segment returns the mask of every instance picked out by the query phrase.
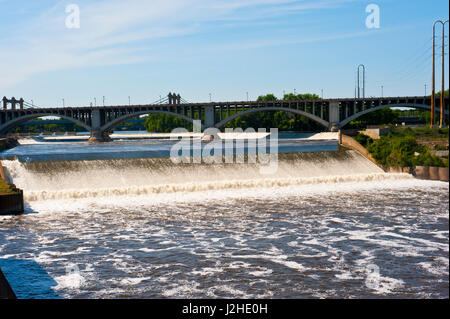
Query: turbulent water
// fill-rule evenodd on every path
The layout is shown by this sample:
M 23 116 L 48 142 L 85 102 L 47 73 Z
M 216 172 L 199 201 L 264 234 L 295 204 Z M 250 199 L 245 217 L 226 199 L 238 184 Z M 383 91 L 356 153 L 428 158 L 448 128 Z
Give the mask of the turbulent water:
M 334 297 L 345 298 L 366 297 L 449 298 L 449 264 L 448 183 L 418 180 L 407 174 L 387 174 L 354 151 L 279 154 L 278 169 L 275 175 L 262 175 L 258 164 L 175 164 L 164 158 L 37 162 L 3 161 L 10 179 L 25 192 L 27 215 L 0 217 L 0 265 L 19 297 L 110 298 L 208 298 L 213 297 L 274 298 Z

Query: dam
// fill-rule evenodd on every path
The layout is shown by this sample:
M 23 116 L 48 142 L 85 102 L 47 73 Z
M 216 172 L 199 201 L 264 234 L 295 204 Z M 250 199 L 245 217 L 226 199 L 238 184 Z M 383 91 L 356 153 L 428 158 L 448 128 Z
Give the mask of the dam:
M 115 141 L 105 144 L 90 144 L 86 142 L 44 141 L 29 142 L 0 154 L 8 179 L 24 191 L 25 215 L 0 217 L 0 266 L 18 298 L 351 298 L 359 297 L 448 298 L 448 183 L 416 179 L 406 173 L 388 174 L 356 151 L 339 149 L 336 139 L 316 140 L 295 136 L 278 139 L 277 170 L 275 174 L 261 174 L 261 163 L 224 163 L 174 164 L 166 154 L 175 141 L 161 140 Z M 374 284 L 369 284 L 370 271 L 375 265 L 378 273 Z M 22 280 L 23 276 L 33 278 L 33 282 Z

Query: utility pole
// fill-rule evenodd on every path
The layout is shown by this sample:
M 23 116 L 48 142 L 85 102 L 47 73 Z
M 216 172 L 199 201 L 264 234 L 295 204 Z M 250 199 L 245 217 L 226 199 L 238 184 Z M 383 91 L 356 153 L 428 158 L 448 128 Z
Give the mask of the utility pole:
M 65 107 L 65 102 L 64 98 L 62 99 L 63 107 Z
M 444 47 L 445 23 L 449 21 L 448 20 L 444 22 L 441 20 L 437 20 L 433 23 L 432 48 L 432 76 L 431 109 L 431 121 L 430 125 L 432 128 L 435 124 L 435 27 L 437 23 L 441 23 L 443 28 L 443 36 L 442 57 L 442 66 L 444 66 Z M 443 97 L 441 97 L 441 111 L 443 108 Z M 442 72 L 443 76 L 444 78 L 444 72 Z M 443 95 L 443 92 L 441 92 L 441 95 Z M 441 116 L 442 118 L 442 113 Z
M 210 103 L 212 101 L 211 94 L 212 93 L 209 93 L 209 97 Z
M 97 105 L 96 101 L 96 97 L 94 97 L 94 104 L 95 108 L 97 106 L 96 103 Z
M 428 91 L 426 91 L 427 87 L 427 84 L 424 84 L 425 89 L 424 96 L 426 96 L 426 92 Z
M 249 99 L 248 92 L 246 92 L 247 100 L 248 103 Z
M 442 23 L 442 43 L 441 62 L 442 60 L 441 67 L 441 71 L 442 75 L 441 86 L 440 107 L 440 118 L 439 127 L 442 128 L 444 124 L 444 120 L 445 116 L 444 111 L 444 103 L 445 83 L 445 74 L 444 61 L 445 52 L 444 47 L 445 49 L 445 24 L 449 22 L 449 20 L 447 20 Z
M 105 96 L 103 96 L 103 106 L 105 106 Z
M 129 104 L 130 107 L 131 103 L 130 96 L 128 96 Z
M 384 94 L 383 93 L 383 88 L 384 88 L 382 84 L 381 87 L 381 97 L 382 99 Z
M 323 101 L 323 89 L 321 89 L 321 98 Z

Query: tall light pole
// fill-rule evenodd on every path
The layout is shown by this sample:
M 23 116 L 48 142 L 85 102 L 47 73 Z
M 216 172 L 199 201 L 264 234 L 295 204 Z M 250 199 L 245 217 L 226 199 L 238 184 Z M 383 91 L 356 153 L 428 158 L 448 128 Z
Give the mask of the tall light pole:
M 430 125 L 432 128 L 435 124 L 435 118 L 434 120 L 435 112 L 435 27 L 437 23 L 443 24 L 442 25 L 443 30 L 442 41 L 442 89 L 440 103 L 440 112 L 441 110 L 440 119 L 440 127 L 443 122 L 443 114 L 444 105 L 443 107 L 444 82 L 445 78 L 444 73 L 444 62 L 445 32 L 445 24 L 449 21 L 436 20 L 433 24 L 433 37 L 432 35 L 433 42 L 432 47 L 433 45 L 432 52 L 432 81 L 431 104 L 431 121 Z
M 445 49 L 444 51 L 445 45 L 445 24 L 449 22 L 449 20 L 447 20 L 442 23 L 442 43 L 441 62 L 442 60 L 441 67 L 441 71 L 442 75 L 441 86 L 440 107 L 440 120 L 439 127 L 442 128 L 444 124 L 444 120 L 445 116 L 444 111 L 444 103 L 445 83 L 445 72 L 444 63 Z
M 248 103 L 249 99 L 248 92 L 246 92 L 247 100 Z
M 360 69 L 361 67 L 363 72 L 362 77 L 362 97 L 365 98 L 365 67 L 363 64 L 359 64 L 357 68 L 357 97 L 359 98 L 361 97 L 360 78 Z
M 383 91 L 384 86 L 382 84 L 381 87 L 381 96 L 383 99 L 383 94 L 384 96 Z
M 425 98 L 426 96 L 426 91 L 427 93 L 426 88 L 427 90 L 427 84 L 424 84 L 425 89 L 424 94 Z
M 96 99 L 96 97 L 94 97 L 94 106 L 97 106 Z
M 212 101 L 211 94 L 212 93 L 209 93 L 209 97 L 210 103 Z
M 129 107 L 131 104 L 131 100 L 129 95 L 128 97 L 129 103 Z
M 65 107 L 65 102 L 64 98 L 62 99 L 63 107 Z
M 321 98 L 323 101 L 323 89 L 321 89 Z
M 103 96 L 103 106 L 105 106 L 105 96 Z

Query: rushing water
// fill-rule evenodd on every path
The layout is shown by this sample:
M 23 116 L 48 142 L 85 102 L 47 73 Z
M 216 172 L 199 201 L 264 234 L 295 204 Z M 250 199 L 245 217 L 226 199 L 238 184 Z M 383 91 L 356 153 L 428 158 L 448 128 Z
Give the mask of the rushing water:
M 449 298 L 449 264 L 448 183 L 418 180 L 407 174 L 387 174 L 355 151 L 330 151 L 326 142 L 320 152 L 279 153 L 276 175 L 262 175 L 258 164 L 174 164 L 165 157 L 141 158 L 110 155 L 120 149 L 120 143 L 104 146 L 90 146 L 78 143 L 64 143 L 55 154 L 82 153 L 68 150 L 73 146 L 85 151 L 108 147 L 109 159 L 42 161 L 36 159 L 49 151 L 50 145 L 32 145 L 14 150 L 19 160 L 2 161 L 10 178 L 19 187 L 24 189 L 27 214 L 20 216 L 0 217 L 0 265 L 19 297 L 40 298 L 56 297 L 73 298 L 183 298 L 234 297 L 279 298 L 332 297 L 347 298 L 364 297 Z M 167 147 L 164 142 L 141 142 L 122 144 L 132 151 L 141 152 L 153 147 Z M 293 145 L 299 149 L 313 145 Z

